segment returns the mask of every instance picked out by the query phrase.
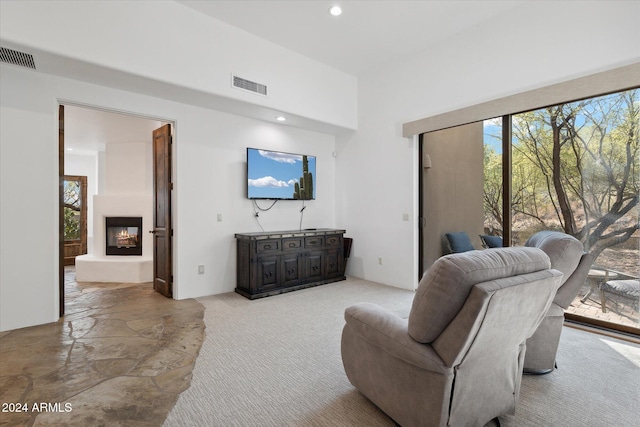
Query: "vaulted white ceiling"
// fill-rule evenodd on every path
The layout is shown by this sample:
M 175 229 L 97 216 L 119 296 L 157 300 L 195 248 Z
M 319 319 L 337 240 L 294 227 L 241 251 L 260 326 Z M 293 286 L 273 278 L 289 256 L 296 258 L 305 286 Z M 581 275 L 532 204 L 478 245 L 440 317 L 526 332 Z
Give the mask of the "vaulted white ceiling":
M 214 18 L 349 74 L 358 76 L 370 69 L 400 58 L 422 53 L 427 54 L 430 47 L 447 38 L 484 23 L 525 2 L 521 0 L 428 0 L 398 1 L 314 0 L 310 1 L 294 0 L 218 0 L 214 1 L 192 0 L 176 0 L 177 2 Z M 336 4 L 343 8 L 343 14 L 335 18 L 328 13 L 328 9 Z
M 429 49 L 443 40 L 494 18 L 528 0 L 390 0 L 359 1 L 355 0 L 214 0 L 176 0 L 177 2 L 211 17 L 349 74 L 357 76 L 386 63 L 416 54 L 428 55 Z M 65 133 L 67 147 L 80 151 L 104 149 L 104 141 L 141 140 L 150 136 L 150 131 L 157 123 L 134 117 L 69 106 L 67 113 L 69 125 Z M 342 16 L 332 17 L 327 10 L 336 3 L 343 8 Z

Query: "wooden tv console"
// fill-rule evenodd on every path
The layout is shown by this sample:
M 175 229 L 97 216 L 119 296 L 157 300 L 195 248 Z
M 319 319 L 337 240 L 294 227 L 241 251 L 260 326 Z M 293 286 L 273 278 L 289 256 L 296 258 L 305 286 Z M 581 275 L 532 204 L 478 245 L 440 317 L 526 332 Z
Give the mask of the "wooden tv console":
M 346 279 L 343 240 L 345 230 L 331 229 L 307 229 L 295 231 L 240 233 L 234 235 L 237 240 L 237 283 L 236 292 L 250 299 L 254 299 L 338 281 Z

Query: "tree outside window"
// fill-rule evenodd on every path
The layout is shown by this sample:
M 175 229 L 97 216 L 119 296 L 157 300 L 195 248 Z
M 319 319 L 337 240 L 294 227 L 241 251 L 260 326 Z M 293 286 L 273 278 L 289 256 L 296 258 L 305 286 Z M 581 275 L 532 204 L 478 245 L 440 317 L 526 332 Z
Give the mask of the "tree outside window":
M 512 233 L 514 245 L 522 245 L 529 236 L 540 230 L 559 230 L 576 237 L 584 244 L 584 248 L 595 256 L 597 263 L 606 264 L 637 277 L 640 273 L 638 250 L 639 218 L 638 197 L 640 188 L 639 165 L 640 89 L 635 89 L 605 96 L 557 105 L 512 116 Z M 494 234 L 501 234 L 502 214 L 502 194 L 501 153 L 490 144 L 485 144 L 485 228 L 496 227 L 501 228 Z

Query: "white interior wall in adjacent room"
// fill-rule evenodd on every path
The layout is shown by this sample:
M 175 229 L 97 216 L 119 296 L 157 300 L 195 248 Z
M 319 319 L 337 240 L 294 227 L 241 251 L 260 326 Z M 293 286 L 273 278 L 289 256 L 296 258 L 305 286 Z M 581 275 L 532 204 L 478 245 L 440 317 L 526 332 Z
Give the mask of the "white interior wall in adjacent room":
M 98 176 L 97 169 L 98 161 L 97 152 L 78 153 L 72 152 L 65 152 L 64 158 L 65 166 L 65 173 L 68 175 L 87 176 L 87 198 L 86 202 L 87 206 L 87 248 L 89 253 L 92 253 L 93 248 L 92 244 L 93 240 L 93 220 L 92 216 L 93 208 L 93 196 L 97 194 L 98 188 Z
M 106 156 L 106 194 L 141 193 L 148 194 L 152 193 L 153 176 L 152 149 L 152 133 L 149 131 L 148 141 L 132 142 L 125 142 L 119 143 L 113 142 L 106 144 L 105 154 Z
M 153 230 L 153 167 L 152 128 L 159 125 L 158 121 L 148 121 L 148 123 L 141 123 L 141 127 L 147 127 L 147 141 L 138 141 L 120 142 L 106 141 L 105 146 L 105 152 L 104 175 L 106 180 L 105 193 L 95 196 L 94 203 L 95 209 L 91 213 L 94 220 L 94 235 L 95 239 L 93 250 L 95 256 L 105 256 L 106 229 L 105 218 L 113 216 L 139 216 L 143 218 L 142 239 L 143 257 L 152 257 L 153 238 L 149 231 Z
M 75 104 L 97 106 L 113 111 L 134 113 L 175 123 L 173 152 L 174 194 L 174 296 L 180 299 L 233 291 L 235 284 L 235 232 L 261 231 L 255 220 L 251 201 L 246 198 L 246 146 L 313 155 L 317 156 L 317 200 L 308 202 L 304 214 L 304 227 L 336 227 L 335 180 L 335 136 L 328 135 L 257 120 L 21 69 L 3 64 L 0 68 L 0 104 L 2 108 L 1 155 L 2 214 L 1 218 L 0 331 L 57 321 L 58 291 L 58 168 L 57 98 L 71 101 Z M 264 230 L 296 229 L 300 219 L 300 202 L 278 202 L 272 211 L 260 215 Z M 21 210 L 12 209 L 9 200 L 22 200 Z M 205 265 L 205 274 L 198 275 L 198 265 Z M 19 186 L 13 184 L 18 176 L 22 179 Z M 216 221 L 219 212 L 222 222 Z
M 104 150 L 102 150 L 97 152 L 97 181 L 98 183 L 97 194 L 106 194 L 106 154 Z
M 350 231 L 354 240 L 347 273 L 386 284 L 411 289 L 416 288 L 418 277 L 417 236 L 418 220 L 415 215 L 410 215 L 410 222 L 403 222 L 403 213 L 417 213 L 417 144 L 411 139 L 402 137 L 402 123 L 490 100 L 640 61 L 637 24 L 640 20 L 640 2 L 602 1 L 595 2 L 556 2 L 526 2 L 502 16 L 434 46 L 425 46 L 425 51 L 413 58 L 388 64 L 359 78 L 358 131 L 351 136 L 338 138 L 337 147 L 337 222 Z

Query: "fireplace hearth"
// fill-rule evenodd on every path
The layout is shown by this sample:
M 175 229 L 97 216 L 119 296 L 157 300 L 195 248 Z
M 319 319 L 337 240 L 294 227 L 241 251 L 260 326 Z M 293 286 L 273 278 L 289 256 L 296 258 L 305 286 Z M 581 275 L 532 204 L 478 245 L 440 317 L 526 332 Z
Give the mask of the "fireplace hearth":
M 106 242 L 105 255 L 119 255 L 142 256 L 142 217 L 105 217 L 105 238 Z

